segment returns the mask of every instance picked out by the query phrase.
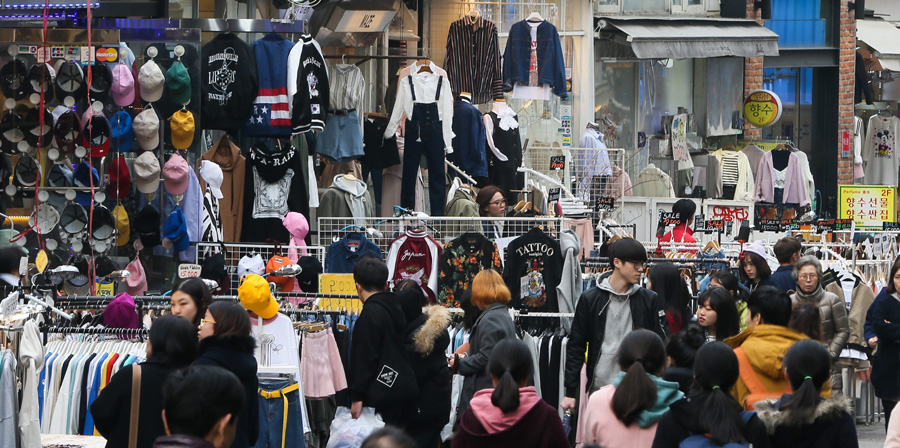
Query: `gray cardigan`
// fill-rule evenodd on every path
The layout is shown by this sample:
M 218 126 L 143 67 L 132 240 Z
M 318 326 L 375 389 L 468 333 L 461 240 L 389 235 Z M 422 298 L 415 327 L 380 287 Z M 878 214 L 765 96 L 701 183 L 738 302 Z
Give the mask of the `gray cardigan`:
M 493 303 L 482 313 L 476 321 L 469 341 L 470 347 L 466 357 L 460 359 L 458 373 L 465 377 L 460 397 L 458 415 L 460 417 L 468 406 L 476 391 L 494 387 L 488 368 L 488 363 L 494 346 L 504 339 L 516 337 L 515 325 L 506 306 L 501 303 Z

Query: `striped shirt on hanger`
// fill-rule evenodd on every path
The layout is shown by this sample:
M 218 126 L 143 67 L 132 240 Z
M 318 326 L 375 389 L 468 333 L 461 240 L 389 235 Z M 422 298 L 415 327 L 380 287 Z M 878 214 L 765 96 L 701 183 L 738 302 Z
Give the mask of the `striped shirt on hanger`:
M 479 104 L 503 97 L 498 34 L 495 24 L 481 17 L 473 19 L 466 17 L 451 24 L 448 36 L 445 66 L 453 93 L 470 92 L 473 96 L 473 104 Z
M 331 93 L 330 98 L 332 110 L 348 110 L 358 108 L 363 98 L 365 83 L 363 76 L 360 70 L 357 66 L 350 64 L 335 64 L 332 69 L 330 84 L 331 84 Z

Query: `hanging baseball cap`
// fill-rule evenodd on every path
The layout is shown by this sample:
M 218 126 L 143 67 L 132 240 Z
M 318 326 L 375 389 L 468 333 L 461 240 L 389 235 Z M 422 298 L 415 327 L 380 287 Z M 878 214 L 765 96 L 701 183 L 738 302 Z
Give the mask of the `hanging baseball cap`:
M 224 178 L 223 172 L 220 166 L 214 162 L 207 160 L 202 160 L 199 171 L 201 176 L 207 184 L 213 195 L 217 199 L 221 199 L 224 197 L 221 190 Z
M 27 80 L 28 70 L 25 62 L 22 58 L 15 57 L 9 61 L 0 68 L 0 90 L 6 98 L 11 98 L 17 101 L 24 99 L 28 93 L 28 84 Z
M 183 194 L 187 191 L 190 167 L 181 155 L 174 153 L 166 163 L 163 169 L 164 184 L 167 192 L 172 195 L 179 195 Z
M 109 151 L 111 133 L 110 124 L 107 118 L 101 113 L 95 113 L 90 107 L 82 117 L 82 137 L 89 154 L 92 157 L 104 157 Z
M 107 169 L 107 173 L 109 181 L 107 188 L 107 192 L 109 196 L 115 199 L 122 199 L 130 194 L 130 184 L 131 176 L 125 158 L 120 156 L 111 161 Z
M 219 287 L 212 291 L 215 294 L 222 294 L 226 292 L 230 289 L 230 281 L 224 255 L 221 253 L 217 253 L 203 260 L 200 277 L 204 279 L 212 280 L 217 282 Z
M 160 173 L 160 169 L 159 162 L 155 155 L 152 151 L 147 151 L 138 156 L 133 162 L 135 181 L 139 192 L 144 193 L 154 193 L 159 189 Z
M 116 246 L 125 246 L 130 240 L 130 222 L 127 211 L 123 205 L 119 204 L 111 211 L 116 221 L 117 239 Z
M 266 265 L 260 254 L 253 254 L 252 256 L 248 255 L 243 256 L 238 262 L 237 273 L 239 279 L 244 277 L 246 275 L 252 274 L 261 275 L 265 273 Z
M 63 154 L 70 154 L 74 152 L 81 139 L 80 123 L 76 114 L 70 110 L 66 110 L 58 116 L 54 125 L 54 135 L 58 147 Z
M 147 285 L 146 275 L 139 257 L 137 256 L 126 266 L 125 270 L 131 275 L 125 279 L 128 293 L 137 296 L 145 294 L 148 288 Z
M 172 241 L 175 252 L 181 252 L 189 248 L 190 244 L 190 239 L 187 232 L 186 222 L 183 213 L 180 208 L 176 208 L 168 217 L 164 228 L 164 237 Z
M 74 186 L 74 175 L 70 164 L 66 163 L 53 163 L 48 173 L 47 180 L 48 186 L 56 188 L 68 188 Z M 65 203 L 64 190 L 50 190 L 49 195 L 49 201 L 53 206 L 62 207 Z
M 111 90 L 113 101 L 117 106 L 124 107 L 131 105 L 134 101 L 135 88 L 134 87 L 134 79 L 131 67 L 123 63 L 117 63 L 112 70 L 113 81 Z
M 160 229 L 160 214 L 153 206 L 148 204 L 136 216 L 134 227 L 141 241 L 146 248 L 151 248 L 161 244 Z
M 56 97 L 61 100 L 68 96 L 72 96 L 81 89 L 83 88 L 85 82 L 84 77 L 84 72 L 80 64 L 74 61 L 66 61 L 62 63 L 57 71 L 56 82 L 57 92 Z
M 117 269 L 116 265 L 110 257 L 106 255 L 103 255 L 95 259 L 95 276 L 99 278 L 103 278 L 108 276 Z
M 242 278 L 242 282 L 238 289 L 238 295 L 243 307 L 264 319 L 269 319 L 276 316 L 280 306 L 273 296 L 270 289 L 269 284 L 264 278 L 259 275 L 252 274 Z
M 100 180 L 97 169 L 91 166 L 87 162 L 83 161 L 75 168 L 74 175 L 74 183 L 76 187 L 89 188 L 92 186 L 99 191 L 100 187 Z M 83 206 L 87 207 L 91 205 L 92 197 L 90 190 L 86 191 L 80 191 L 76 192 L 76 202 Z
M 19 159 L 14 169 L 14 183 L 20 187 L 33 188 L 37 182 L 41 177 L 41 168 L 36 159 L 30 155 L 24 153 Z M 33 197 L 33 191 L 30 191 L 31 195 L 30 196 L 26 195 L 25 197 Z M 27 188 L 23 193 L 28 193 Z
M 113 85 L 113 77 L 112 72 L 107 64 L 103 63 L 91 64 L 91 83 L 89 87 L 90 91 L 90 96 L 92 100 L 98 100 L 104 103 L 107 103 L 110 97 L 110 91 Z
M 195 128 L 194 118 L 192 112 L 185 110 L 178 110 L 169 119 L 171 131 L 171 137 L 173 146 L 177 149 L 188 149 L 193 141 Z
M 104 206 L 100 205 L 95 207 L 94 208 L 92 213 L 91 236 L 96 240 L 106 240 L 113 236 L 116 228 L 116 221 L 109 209 Z
M 0 148 L 5 154 L 15 155 L 20 153 L 18 150 L 18 142 L 23 141 L 25 136 L 22 128 L 24 123 L 24 119 L 17 109 L 13 109 L 7 111 L 0 120 Z
M 175 61 L 167 72 L 165 82 L 169 96 L 174 103 L 179 104 L 186 104 L 190 101 L 191 95 L 191 80 L 188 72 L 182 61 Z
M 165 76 L 160 68 L 155 61 L 151 60 L 142 65 L 138 75 L 138 79 L 140 86 L 140 93 L 143 100 L 147 102 L 154 102 L 159 100 L 162 96 L 165 84 Z
M 56 72 L 52 66 L 47 63 L 33 65 L 29 71 L 28 76 L 28 83 L 29 93 L 35 93 L 40 94 L 41 92 L 45 93 L 45 103 L 50 103 L 53 99 L 53 87 L 56 77 Z
M 151 108 L 147 108 L 133 119 L 133 132 L 141 148 L 145 150 L 155 150 L 159 145 L 159 119 L 155 111 Z
M 35 231 L 43 235 L 50 233 L 60 222 L 60 217 L 59 213 L 55 207 L 48 203 L 40 203 L 35 209 L 28 221 L 29 225 L 35 227 Z
M 23 133 L 25 141 L 33 148 L 38 148 L 40 139 L 40 149 L 45 149 L 51 146 L 54 126 L 53 117 L 52 113 L 47 109 L 43 109 L 43 127 L 41 124 L 41 113 L 39 108 L 30 108 L 25 116 Z
M 80 204 L 73 202 L 67 204 L 60 215 L 60 226 L 66 233 L 75 234 L 82 231 L 87 227 L 89 219 L 87 212 Z
M 113 115 L 110 121 L 112 145 L 112 149 L 121 152 L 126 152 L 131 151 L 134 138 L 133 123 L 131 117 L 127 111 L 120 111 Z

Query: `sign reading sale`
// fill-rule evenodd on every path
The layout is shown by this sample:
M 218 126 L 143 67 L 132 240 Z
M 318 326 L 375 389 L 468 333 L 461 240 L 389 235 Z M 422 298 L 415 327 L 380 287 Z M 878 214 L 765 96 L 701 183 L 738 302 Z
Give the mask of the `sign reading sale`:
M 838 218 L 854 220 L 858 228 L 883 228 L 883 222 L 893 222 L 897 220 L 895 207 L 896 187 L 885 185 L 840 185 L 839 190 L 839 203 Z

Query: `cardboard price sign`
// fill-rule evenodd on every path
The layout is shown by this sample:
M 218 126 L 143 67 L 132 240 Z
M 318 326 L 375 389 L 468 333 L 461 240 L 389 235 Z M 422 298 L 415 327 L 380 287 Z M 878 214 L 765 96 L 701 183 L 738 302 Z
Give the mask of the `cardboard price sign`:
M 596 197 L 595 206 L 596 211 L 600 212 L 611 211 L 615 208 L 615 197 L 602 196 L 597 198 Z
M 198 264 L 181 264 L 178 268 L 178 278 L 184 279 L 187 278 L 198 277 L 200 276 L 202 267 Z
M 677 225 L 681 223 L 680 213 L 676 212 L 661 212 L 659 218 L 659 222 L 667 226 L 670 225 Z
M 552 188 L 548 190 L 548 202 L 557 202 L 560 200 L 561 194 L 561 189 L 559 188 Z
M 319 274 L 319 292 L 325 294 L 335 294 L 356 295 L 357 292 L 352 274 L 324 274 Z M 319 298 L 319 305 L 321 309 L 332 310 L 339 310 L 343 309 L 360 311 L 362 307 L 362 302 L 358 299 Z
M 550 156 L 550 170 L 560 170 L 564 169 L 565 165 L 565 156 Z

